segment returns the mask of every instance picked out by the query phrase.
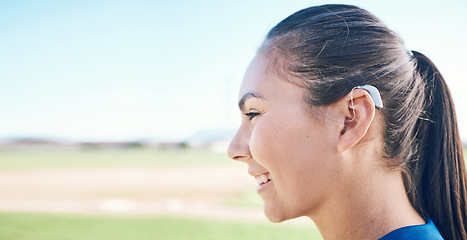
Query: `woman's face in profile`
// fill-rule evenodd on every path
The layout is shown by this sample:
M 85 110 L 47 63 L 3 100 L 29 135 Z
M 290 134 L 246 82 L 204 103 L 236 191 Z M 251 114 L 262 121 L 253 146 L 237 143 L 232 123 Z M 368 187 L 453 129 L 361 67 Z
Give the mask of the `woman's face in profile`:
M 335 190 L 339 181 L 338 161 L 336 161 L 337 152 L 334 146 L 338 136 L 331 131 L 338 125 L 336 121 L 329 120 L 326 116 L 332 110 L 328 107 L 317 107 L 312 110 L 305 103 L 305 90 L 299 86 L 277 76 L 274 70 L 268 68 L 268 58 L 259 53 L 251 63 L 247 70 L 241 87 L 239 104 L 242 116 L 242 123 L 229 148 L 229 156 L 237 160 L 243 161 L 249 165 L 248 172 L 258 180 L 258 192 L 264 201 L 264 208 L 266 216 L 273 222 L 277 222 L 305 215 L 310 216 L 322 206 Z M 323 117 L 315 117 L 318 112 Z

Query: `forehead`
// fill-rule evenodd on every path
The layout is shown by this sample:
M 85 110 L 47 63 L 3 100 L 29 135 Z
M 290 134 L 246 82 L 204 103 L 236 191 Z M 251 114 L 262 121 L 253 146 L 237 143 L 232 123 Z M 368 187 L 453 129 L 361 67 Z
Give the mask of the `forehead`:
M 245 94 L 251 92 L 263 96 L 263 92 L 268 90 L 272 90 L 273 87 L 277 85 L 285 85 L 288 81 L 279 77 L 276 70 L 274 71 L 275 64 L 273 64 L 274 59 L 267 55 L 257 53 L 253 59 L 250 63 L 245 73 L 241 88 L 239 93 L 239 97 L 241 97 Z
M 239 94 L 239 98 L 250 92 L 254 90 L 258 91 L 261 84 L 265 84 L 264 81 L 265 76 L 267 73 L 267 67 L 268 63 L 267 59 L 263 56 L 256 54 L 255 56 L 248 66 L 243 79 Z
M 279 101 L 284 101 L 288 98 L 296 98 L 303 102 L 305 90 L 304 89 L 280 75 L 275 69 L 277 59 L 272 59 L 267 55 L 258 53 L 251 62 L 246 71 L 239 94 L 239 99 L 245 99 L 245 96 L 250 95 L 261 96 L 260 99 L 270 102 Z

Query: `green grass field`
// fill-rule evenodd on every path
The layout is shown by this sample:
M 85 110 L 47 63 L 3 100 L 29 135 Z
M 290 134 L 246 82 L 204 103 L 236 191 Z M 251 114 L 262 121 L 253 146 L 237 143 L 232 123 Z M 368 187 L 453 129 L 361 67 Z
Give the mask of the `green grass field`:
M 221 220 L 198 219 L 177 217 L 156 216 L 150 217 L 106 216 L 94 216 L 51 214 L 0 213 L 0 239 L 5 240 L 188 240 L 229 240 L 240 239 L 244 240 L 273 239 L 285 239 L 289 240 L 300 239 L 322 239 L 317 229 L 311 225 L 297 225 L 275 224 Z
M 197 150 L 189 149 L 177 150 L 169 149 L 163 150 L 150 148 L 118 149 L 120 148 L 110 149 L 101 148 L 93 149 L 80 148 L 78 149 L 42 148 L 27 148 L 23 149 L 0 149 L 0 171 L 48 168 L 46 169 L 57 168 L 96 167 L 116 167 L 139 166 L 151 167 L 174 166 L 189 166 L 229 164 L 233 161 L 228 158 L 225 154 L 217 154 L 207 150 Z

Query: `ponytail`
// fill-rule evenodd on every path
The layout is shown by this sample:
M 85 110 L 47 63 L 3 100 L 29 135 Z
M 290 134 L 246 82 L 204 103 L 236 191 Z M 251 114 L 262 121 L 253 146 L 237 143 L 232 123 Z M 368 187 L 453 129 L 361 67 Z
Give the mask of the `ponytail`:
M 418 147 L 418 157 L 408 163 L 408 169 L 415 192 L 409 193 L 409 197 L 416 210 L 425 218 L 430 218 L 435 224 L 445 239 L 467 239 L 467 211 L 466 207 L 467 199 L 467 178 L 462 146 L 459 135 L 455 111 L 450 92 L 444 79 L 434 64 L 423 54 L 413 51 L 413 56 L 416 61 L 418 73 L 425 84 L 425 106 L 415 128 L 415 136 Z

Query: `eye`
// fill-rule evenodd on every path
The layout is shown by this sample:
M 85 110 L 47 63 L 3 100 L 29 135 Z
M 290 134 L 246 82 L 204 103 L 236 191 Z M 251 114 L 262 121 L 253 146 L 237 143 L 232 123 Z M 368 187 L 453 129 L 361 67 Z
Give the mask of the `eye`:
M 252 119 L 260 114 L 260 113 L 255 111 L 251 111 L 247 113 L 245 113 L 245 117 L 246 115 L 249 119 L 250 120 L 254 120 Z

